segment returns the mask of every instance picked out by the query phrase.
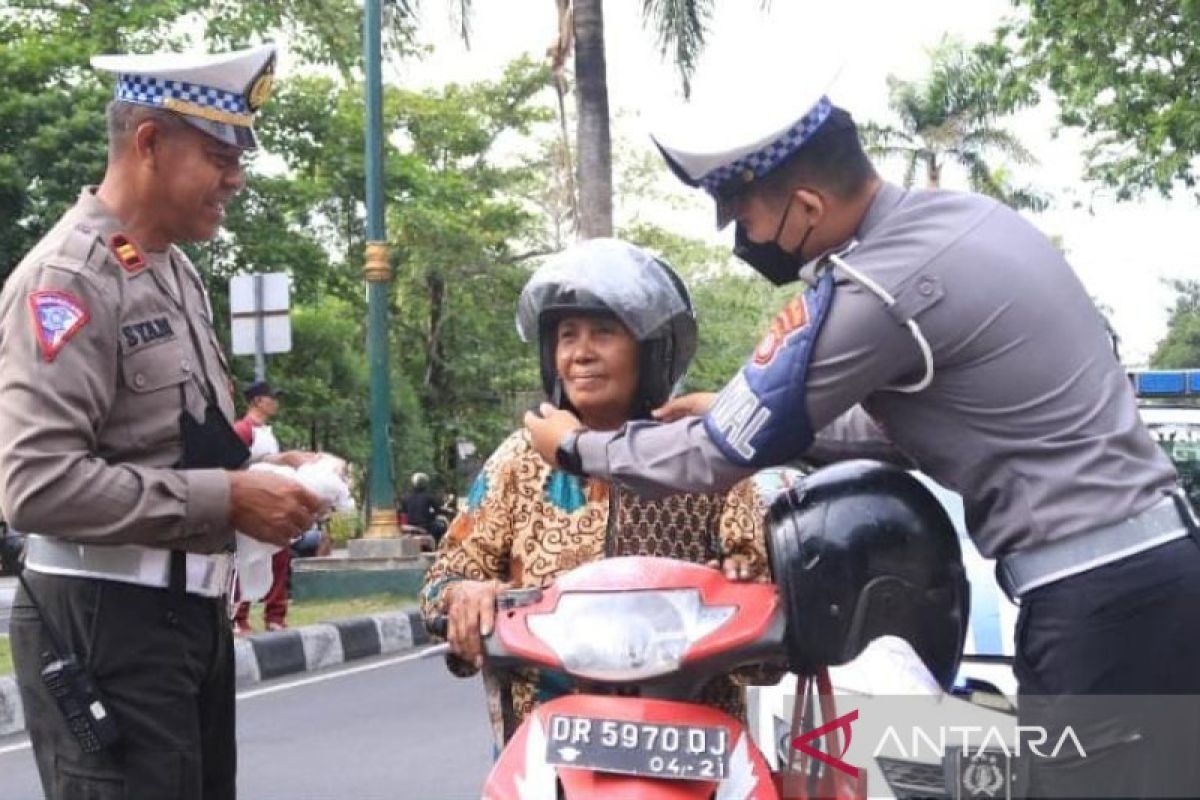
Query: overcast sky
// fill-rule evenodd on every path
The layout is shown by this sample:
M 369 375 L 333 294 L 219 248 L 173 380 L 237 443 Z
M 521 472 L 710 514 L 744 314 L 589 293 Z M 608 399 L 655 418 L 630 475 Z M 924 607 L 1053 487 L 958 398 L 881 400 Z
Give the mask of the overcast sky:
M 786 103 L 809 76 L 837 74 L 830 96 L 861 120 L 889 122 L 885 77 L 920 78 L 928 62 L 926 51 L 947 34 L 970 43 L 987 39 L 997 22 L 1013 8 L 1007 0 L 913 0 L 909 3 L 793 0 L 775 0 L 765 13 L 757 0 L 722 0 L 712 21 L 709 40 L 693 82 L 697 103 L 738 92 L 757 97 L 776 92 Z M 1164 332 L 1172 293 L 1160 283 L 1163 277 L 1200 277 L 1200 207 L 1185 197 L 1166 202 L 1155 197 L 1117 204 L 1108 191 L 1082 183 L 1081 139 L 1069 130 L 1055 136 L 1053 106 L 1045 105 L 1012 119 L 1007 125 L 1041 161 L 1037 167 L 1013 173 L 1019 182 L 1033 182 L 1058 198 L 1051 210 L 1031 218 L 1044 232 L 1061 237 L 1070 260 L 1091 294 L 1111 309 L 1129 364 L 1143 364 Z M 415 87 L 494 78 L 505 63 L 525 52 L 541 58 L 555 34 L 556 17 L 554 0 L 474 0 L 472 49 L 465 50 L 448 15 L 449 0 L 427 0 L 422 4 L 421 39 L 434 47 L 434 54 L 422 62 L 388 67 L 384 80 Z M 604 4 L 610 105 L 617 117 L 614 136 L 648 147 L 647 129 L 682 103 L 675 67 L 659 57 L 651 35 L 640 23 L 640 1 L 620 0 Z M 699 198 L 684 211 L 671 211 L 669 225 L 681 233 L 713 240 L 711 207 Z M 743 87 L 731 83 L 753 58 L 763 79 Z M 880 164 L 884 177 L 900 180 L 899 165 Z M 950 172 L 943 185 L 965 189 L 962 176 Z M 1076 199 L 1089 200 L 1092 211 L 1073 207 Z M 618 208 L 618 216 L 628 217 L 635 209 Z M 636 209 L 652 217 L 654 209 Z M 729 230 L 718 241 L 729 242 Z

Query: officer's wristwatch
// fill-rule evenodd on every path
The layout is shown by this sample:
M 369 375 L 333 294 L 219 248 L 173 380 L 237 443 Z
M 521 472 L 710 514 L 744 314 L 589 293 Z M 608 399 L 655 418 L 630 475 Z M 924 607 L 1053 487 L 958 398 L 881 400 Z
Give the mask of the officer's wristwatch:
M 578 451 L 578 436 L 587 430 L 581 427 L 568 432 L 556 447 L 555 458 L 558 467 L 566 472 L 579 476 L 584 476 L 580 455 Z

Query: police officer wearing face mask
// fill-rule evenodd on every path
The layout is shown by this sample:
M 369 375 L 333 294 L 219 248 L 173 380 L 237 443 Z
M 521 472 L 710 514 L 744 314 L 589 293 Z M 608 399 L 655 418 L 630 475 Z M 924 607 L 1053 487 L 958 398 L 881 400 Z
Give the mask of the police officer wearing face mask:
M 117 74 L 116 97 L 108 109 L 109 160 L 101 185 L 83 188 L 78 201 L 16 268 L 0 294 L 0 505 L 9 522 L 27 534 L 25 579 L 13 606 L 11 636 L 17 679 L 45 794 L 49 798 L 233 798 L 235 794 L 234 665 L 228 602 L 235 529 L 281 547 L 312 525 L 319 500 L 293 481 L 263 472 L 237 471 L 251 455 L 233 431 L 231 384 L 199 273 L 175 243 L 210 239 L 222 221 L 225 205 L 244 185 L 241 155 L 256 145 L 251 124 L 270 87 L 275 48 L 269 45 L 223 55 L 98 56 L 93 66 Z
M 714 146 L 661 136 L 656 141 L 675 176 L 715 198 L 720 226 L 736 221 L 736 254 L 774 284 L 799 281 L 803 290 L 778 315 L 741 371 L 717 396 L 689 396 L 658 414 L 665 422 L 635 422 L 614 433 L 586 431 L 568 412 L 548 408 L 525 419 L 541 455 L 579 473 L 609 479 L 647 494 L 724 488 L 758 469 L 800 458 L 886 457 L 914 464 L 964 497 L 970 531 L 982 555 L 997 559 L 1000 584 L 1021 604 L 1016 659 L 1023 721 L 1075 724 L 1104 757 L 1059 771 L 1047 762 L 1035 768 L 1033 792 L 1100 791 L 1085 796 L 1146 796 L 1153 771 L 1168 763 L 1168 791 L 1200 794 L 1195 755 L 1200 749 L 1196 707 L 1167 726 L 1062 698 L 1116 694 L 1200 695 L 1200 538 L 1171 464 L 1147 433 L 1099 313 L 1060 252 L 1024 218 L 995 200 L 974 194 L 907 190 L 880 180 L 866 156 L 850 114 L 816 92 L 785 116 L 760 123 L 722 108 L 720 118 L 749 121 L 740 138 Z M 701 135 L 722 125 L 699 122 L 686 129 Z

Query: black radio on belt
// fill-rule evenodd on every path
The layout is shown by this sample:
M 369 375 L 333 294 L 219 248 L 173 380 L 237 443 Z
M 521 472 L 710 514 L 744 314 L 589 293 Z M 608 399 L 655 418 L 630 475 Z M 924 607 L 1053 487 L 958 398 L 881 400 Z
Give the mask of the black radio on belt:
M 85 753 L 96 753 L 114 745 L 120 738 L 117 726 L 100 697 L 92 679 L 71 654 L 63 658 L 56 658 L 48 663 L 41 672 L 42 680 L 55 700 L 66 722 L 71 734 Z
M 116 744 L 120 738 L 118 727 L 101 698 L 94 681 L 68 647 L 47 615 L 22 570 L 18 575 L 18 579 L 37 611 L 51 645 L 43 655 L 45 665 L 41 672 L 41 679 L 58 706 L 70 733 L 85 753 L 97 753 Z

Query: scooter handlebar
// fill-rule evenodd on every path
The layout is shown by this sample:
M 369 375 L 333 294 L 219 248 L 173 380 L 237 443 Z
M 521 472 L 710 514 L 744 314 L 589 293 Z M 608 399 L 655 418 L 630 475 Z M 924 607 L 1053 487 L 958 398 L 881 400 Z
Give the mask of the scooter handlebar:
M 482 649 L 486 659 L 496 667 L 502 668 L 507 665 L 507 659 L 511 658 L 509 651 L 504 647 L 499 638 L 494 631 L 482 638 Z M 425 620 L 425 628 L 430 635 L 443 640 L 448 638 L 449 626 L 449 619 L 447 615 L 441 614 L 435 614 Z
M 448 635 L 449 623 L 448 616 L 441 614 L 437 614 L 425 620 L 425 627 L 427 631 L 431 636 L 442 639 L 446 639 Z

